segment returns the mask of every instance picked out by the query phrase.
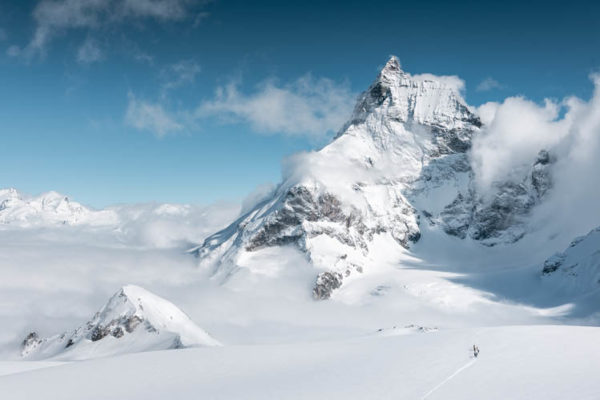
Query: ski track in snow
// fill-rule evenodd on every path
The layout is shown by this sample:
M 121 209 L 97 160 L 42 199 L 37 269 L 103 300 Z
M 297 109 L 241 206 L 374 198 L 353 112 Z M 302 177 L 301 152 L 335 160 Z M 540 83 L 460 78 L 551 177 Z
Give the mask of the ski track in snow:
M 428 392 L 422 397 L 422 400 L 424 400 L 445 384 L 451 380 L 463 371 L 471 366 L 475 363 L 477 359 L 473 357 L 473 359 L 458 369 L 453 373 L 441 382 Z

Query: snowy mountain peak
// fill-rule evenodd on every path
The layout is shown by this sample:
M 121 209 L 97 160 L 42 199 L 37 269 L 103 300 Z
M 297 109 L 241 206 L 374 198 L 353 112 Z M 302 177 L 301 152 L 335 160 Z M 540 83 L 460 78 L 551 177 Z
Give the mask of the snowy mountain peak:
M 402 71 L 401 66 L 399 59 L 395 56 L 391 56 L 390 58 L 380 72 L 378 80 L 382 81 L 386 80 L 390 80 L 390 78 L 396 76 L 400 74 L 405 75 L 404 71 Z
M 316 280 L 313 294 L 317 298 L 327 298 L 351 275 L 361 274 L 366 266 L 373 262 L 371 250 L 379 238 L 393 249 L 407 248 L 420 238 L 419 215 L 407 196 L 420 185 L 429 188 L 457 180 L 470 170 L 466 152 L 470 148 L 471 138 L 481 124 L 478 117 L 467 107 L 458 92 L 459 78 L 425 75 L 411 75 L 403 71 L 397 58 L 391 57 L 372 84 L 359 98 L 351 119 L 332 142 L 319 151 L 311 153 L 296 163 L 296 170 L 291 171 L 273 195 L 224 230 L 206 239 L 204 244 L 193 250 L 202 260 L 202 264 L 218 263 L 216 271 L 231 277 L 231 272 L 265 248 L 295 245 L 321 273 Z
M 346 281 L 360 275 L 376 263 L 377 252 L 383 248 L 388 253 L 408 248 L 421 238 L 422 224 L 427 223 L 432 230 L 442 229 L 447 233 L 464 239 L 468 237 L 488 245 L 515 242 L 525 235 L 525 217 L 552 185 L 550 170 L 552 160 L 547 153 L 541 153 L 540 159 L 520 182 L 502 182 L 489 200 L 477 192 L 469 152 L 473 138 L 480 130 L 483 122 L 459 95 L 463 82 L 455 76 L 412 75 L 402 70 L 397 57 L 391 57 L 371 86 L 359 97 L 352 117 L 332 142 L 320 150 L 299 157 L 273 195 L 223 230 L 207 238 L 203 244 L 192 250 L 201 260 L 201 265 L 208 266 L 226 279 L 241 268 L 254 269 L 253 260 L 263 249 L 294 245 L 319 272 L 313 288 L 314 298 L 326 299 Z
M 412 75 L 403 71 L 397 58 L 391 57 L 370 87 L 359 98 L 351 119 L 340 132 L 337 137 L 347 134 L 356 134 L 357 129 L 370 134 L 379 148 L 386 150 L 399 146 L 403 147 L 414 145 L 414 152 L 424 148 L 433 156 L 457 152 L 464 152 L 469 148 L 473 131 L 481 127 L 481 120 L 467 105 L 460 94 L 463 82 L 455 76 L 435 76 L 430 74 Z
M 42 358 L 57 357 L 67 359 L 82 359 L 122 353 L 199 346 L 211 346 L 220 345 L 217 341 L 191 321 L 187 315 L 170 302 L 138 286 L 128 284 L 114 294 L 102 308 L 85 324 L 70 332 L 42 339 L 33 331 L 23 342 L 21 356 L 29 358 Z
M 114 224 L 117 220 L 117 215 L 109 210 L 94 211 L 70 199 L 66 196 L 53 190 L 37 196 L 29 196 L 21 193 L 14 188 L 0 189 L 0 225 L 7 225 L 19 227 L 69 225 L 85 224 L 90 225 L 107 225 Z

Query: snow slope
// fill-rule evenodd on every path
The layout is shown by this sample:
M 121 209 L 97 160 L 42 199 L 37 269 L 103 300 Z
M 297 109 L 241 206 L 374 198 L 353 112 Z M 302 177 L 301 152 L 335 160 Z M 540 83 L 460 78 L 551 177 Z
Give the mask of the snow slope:
M 0 377 L 0 392 L 13 400 L 43 397 L 49 399 L 162 399 L 166 398 L 189 399 L 205 398 L 220 399 L 439 399 L 449 400 L 488 399 L 532 399 L 559 400 L 570 399 L 593 400 L 600 396 L 600 381 L 596 378 L 600 360 L 599 328 L 560 326 L 521 326 L 517 327 L 476 328 L 387 336 L 369 335 L 346 340 L 288 345 L 264 345 L 193 349 L 180 351 L 143 353 L 63 365 Z M 470 349 L 475 342 L 482 349 L 479 357 L 474 361 Z
M 546 285 L 558 288 L 566 294 L 573 296 L 591 294 L 600 290 L 600 227 L 592 230 L 586 235 L 574 239 L 566 250 L 555 254 L 546 260 L 543 265 L 542 271 Z
M 196 346 L 214 346 L 220 344 L 191 321 L 188 316 L 171 303 L 138 286 L 127 285 L 114 295 L 96 314 L 90 321 L 72 331 L 47 338 L 41 338 L 34 332 L 30 333 L 23 342 L 21 354 L 26 359 L 87 359 L 131 352 L 181 348 Z

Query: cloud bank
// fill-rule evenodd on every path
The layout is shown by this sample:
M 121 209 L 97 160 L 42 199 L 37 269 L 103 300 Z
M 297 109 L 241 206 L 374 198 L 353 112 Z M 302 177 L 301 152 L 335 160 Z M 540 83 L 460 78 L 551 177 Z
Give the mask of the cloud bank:
M 522 179 L 524 172 L 531 166 L 540 150 L 545 149 L 551 152 L 557 160 L 551 170 L 555 186 L 535 212 L 534 218 L 539 227 L 547 227 L 555 234 L 564 234 L 567 238 L 583 234 L 600 224 L 600 208 L 598 202 L 600 195 L 600 76 L 596 74 L 591 76 L 595 89 L 590 100 L 586 101 L 575 97 L 570 97 L 558 102 L 547 100 L 541 105 L 520 97 L 510 97 L 499 103 L 486 103 L 478 111 L 485 125 L 481 133 L 473 140 L 472 161 L 478 185 L 485 190 L 497 181 Z
M 478 109 L 485 126 L 480 135 L 476 136 L 473 141 L 472 160 L 479 184 L 484 187 L 488 187 L 496 181 L 511 179 L 515 176 L 522 176 L 522 168 L 530 166 L 541 149 L 549 149 L 556 145 L 567 133 L 570 118 L 558 120 L 560 105 L 548 100 L 541 106 L 522 97 L 507 98 L 503 103 L 486 103 Z

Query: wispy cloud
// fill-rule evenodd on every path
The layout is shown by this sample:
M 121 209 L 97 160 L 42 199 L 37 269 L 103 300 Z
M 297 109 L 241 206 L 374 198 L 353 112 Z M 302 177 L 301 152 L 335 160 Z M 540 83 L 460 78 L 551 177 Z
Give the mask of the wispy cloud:
M 23 48 L 14 45 L 7 53 L 13 56 L 19 56 L 32 57 L 45 54 L 48 44 L 57 36 L 73 29 L 96 30 L 110 24 L 121 24 L 133 19 L 152 19 L 160 21 L 175 21 L 190 17 L 190 7 L 200 2 L 196 0 L 43 0 L 38 3 L 33 12 L 33 17 L 36 23 L 36 27 L 33 36 L 28 44 Z
M 350 114 L 355 101 L 355 95 L 346 83 L 340 84 L 325 78 L 317 79 L 308 74 L 291 83 L 282 85 L 272 79 L 263 82 L 251 93 L 242 93 L 235 81 L 217 89 L 214 99 L 202 103 L 195 112 L 196 118 L 216 117 L 225 123 L 234 122 L 248 123 L 254 131 L 261 133 L 299 135 L 322 137 L 341 128 Z
M 162 104 L 157 103 L 153 103 L 138 99 L 130 92 L 125 118 L 125 124 L 139 130 L 151 132 L 158 137 L 162 137 L 168 134 L 180 131 L 185 127 L 179 122 L 178 123 L 176 116 L 166 110 Z
M 503 85 L 501 84 L 496 80 L 490 77 L 487 78 L 480 82 L 476 88 L 477 91 L 488 91 L 498 89 L 502 89 Z
M 192 83 L 200 70 L 199 64 L 189 61 L 181 61 L 165 68 L 161 74 L 164 80 L 157 100 L 153 102 L 138 99 L 130 92 L 125 122 L 136 129 L 153 132 L 158 137 L 184 130 L 194 130 L 209 120 L 214 119 L 222 123 L 240 123 L 247 124 L 257 133 L 305 136 L 315 139 L 321 139 L 341 128 L 351 113 L 356 97 L 347 83 L 340 83 L 324 78 L 317 79 L 307 74 L 287 84 L 279 84 L 274 78 L 264 81 L 256 86 L 255 90 L 249 93 L 242 92 L 237 80 L 218 88 L 213 98 L 202 102 L 195 108 L 181 108 L 168 112 L 166 106 L 169 102 L 170 90 Z
M 170 65 L 162 70 L 161 76 L 164 82 L 162 86 L 163 91 L 177 88 L 187 84 L 192 84 L 195 80 L 196 76 L 201 70 L 200 66 L 196 62 L 189 60 L 184 60 Z
M 95 39 L 87 38 L 84 42 L 79 48 L 77 52 L 77 61 L 81 64 L 91 64 L 95 62 L 101 61 L 104 57 L 104 53 Z

